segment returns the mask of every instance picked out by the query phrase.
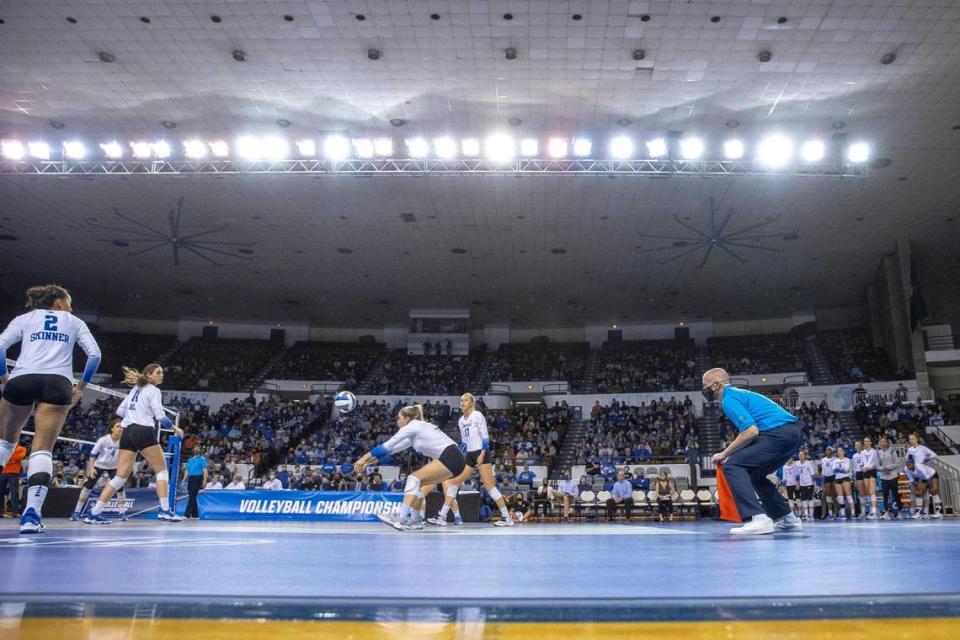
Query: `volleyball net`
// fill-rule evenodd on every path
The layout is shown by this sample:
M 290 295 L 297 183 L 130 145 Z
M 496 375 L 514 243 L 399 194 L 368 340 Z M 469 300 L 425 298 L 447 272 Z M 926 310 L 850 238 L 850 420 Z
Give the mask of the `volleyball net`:
M 80 403 L 71 409 L 60 435 L 57 439 L 58 444 L 63 443 L 74 457 L 89 453 L 98 438 L 109 433 L 109 426 L 116 419 L 115 410 L 127 395 L 125 391 L 105 387 L 92 383 L 87 383 Z M 169 480 L 169 498 L 172 511 L 176 509 L 182 441 L 176 434 L 174 429 L 180 426 L 180 410 L 165 405 L 163 409 L 173 422 L 173 427 L 167 428 L 157 424 L 157 438 L 164 450 Z M 33 437 L 34 433 L 28 426 L 20 434 Z M 16 366 L 16 360 L 6 359 L 8 370 Z M 55 460 L 58 452 L 54 451 Z

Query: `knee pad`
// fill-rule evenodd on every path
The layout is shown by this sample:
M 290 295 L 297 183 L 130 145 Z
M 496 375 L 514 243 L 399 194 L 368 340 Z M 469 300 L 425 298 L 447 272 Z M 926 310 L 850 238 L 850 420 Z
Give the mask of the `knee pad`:
M 115 476 L 115 477 L 109 480 L 108 484 L 112 487 L 117 491 L 122 491 L 126 481 L 126 479 L 119 476 Z
M 93 489 L 97 482 L 98 478 L 94 477 L 95 478 L 87 478 L 83 486 L 83 488 L 89 491 Z
M 49 486 L 53 470 L 52 455 L 50 451 L 41 450 L 31 453 L 28 459 L 28 467 L 29 471 L 28 486 Z
M 455 485 L 449 485 L 446 490 L 446 496 L 452 498 L 456 498 L 458 494 L 459 488 Z
M 421 488 L 421 483 L 419 479 L 412 475 L 409 475 L 407 479 L 404 491 L 404 494 L 413 496 L 420 497 L 421 493 L 420 486 Z
M 161 482 L 165 482 L 169 481 L 169 476 L 168 471 L 164 470 L 156 473 L 156 481 L 157 483 Z
M 497 487 L 495 487 L 488 491 L 489 496 L 495 501 L 502 499 L 502 495 L 499 491 Z

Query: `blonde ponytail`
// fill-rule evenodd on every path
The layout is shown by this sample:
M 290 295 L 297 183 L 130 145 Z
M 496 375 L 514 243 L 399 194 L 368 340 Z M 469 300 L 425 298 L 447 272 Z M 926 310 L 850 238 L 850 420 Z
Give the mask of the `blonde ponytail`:
M 122 367 L 123 379 L 123 383 L 130 386 L 142 387 L 149 383 L 147 376 L 155 370 L 162 367 L 161 365 L 154 363 L 149 364 L 141 371 L 126 366 Z
M 411 420 L 419 420 L 424 421 L 425 419 L 422 405 L 418 404 L 404 407 L 398 412 L 403 416 Z

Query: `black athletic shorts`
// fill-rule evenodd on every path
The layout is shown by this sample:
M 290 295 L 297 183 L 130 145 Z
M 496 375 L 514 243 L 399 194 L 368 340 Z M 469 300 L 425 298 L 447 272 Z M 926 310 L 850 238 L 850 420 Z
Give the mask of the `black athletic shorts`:
M 787 496 L 789 500 L 796 500 L 798 496 L 798 489 L 795 485 L 793 486 L 786 486 Z
M 118 449 L 130 451 L 137 453 L 155 445 L 159 445 L 155 427 L 135 424 L 131 424 L 123 429 Z
M 22 406 L 29 406 L 38 402 L 61 406 L 70 405 L 72 400 L 72 384 L 66 377 L 54 374 L 26 374 L 9 379 L 3 390 L 2 397 L 12 404 Z
M 111 480 L 115 477 L 117 472 L 116 468 L 112 469 L 106 469 L 95 466 L 94 469 L 94 477 L 90 478 L 88 477 L 84 485 L 88 489 L 92 489 L 96 484 L 103 473 L 107 473 Z
M 852 479 L 853 478 L 847 477 L 843 478 L 835 478 L 835 484 L 851 483 Z
M 491 455 L 490 450 L 480 450 L 470 451 L 465 454 L 465 464 L 473 468 L 478 468 L 478 459 L 481 453 L 485 452 L 482 464 L 492 464 Z
M 864 480 L 864 472 L 862 471 L 859 471 L 855 472 L 855 479 L 856 481 L 860 481 Z
M 813 499 L 813 485 L 803 486 L 802 484 L 799 488 L 799 499 L 802 501 L 808 501 Z
M 457 445 L 453 444 L 446 447 L 437 460 L 447 468 L 451 473 L 453 477 L 459 476 L 464 470 L 466 466 L 464 455 L 459 449 Z
M 864 479 L 868 479 L 872 478 L 876 479 L 877 475 L 876 467 L 872 469 L 864 469 L 862 472 Z

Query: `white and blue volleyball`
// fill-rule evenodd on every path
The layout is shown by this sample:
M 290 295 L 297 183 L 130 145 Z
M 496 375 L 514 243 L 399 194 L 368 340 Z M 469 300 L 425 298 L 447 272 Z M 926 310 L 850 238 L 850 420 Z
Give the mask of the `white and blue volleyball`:
M 334 404 L 341 413 L 350 413 L 354 411 L 357 405 L 357 400 L 355 395 L 349 391 L 341 391 L 334 397 Z

